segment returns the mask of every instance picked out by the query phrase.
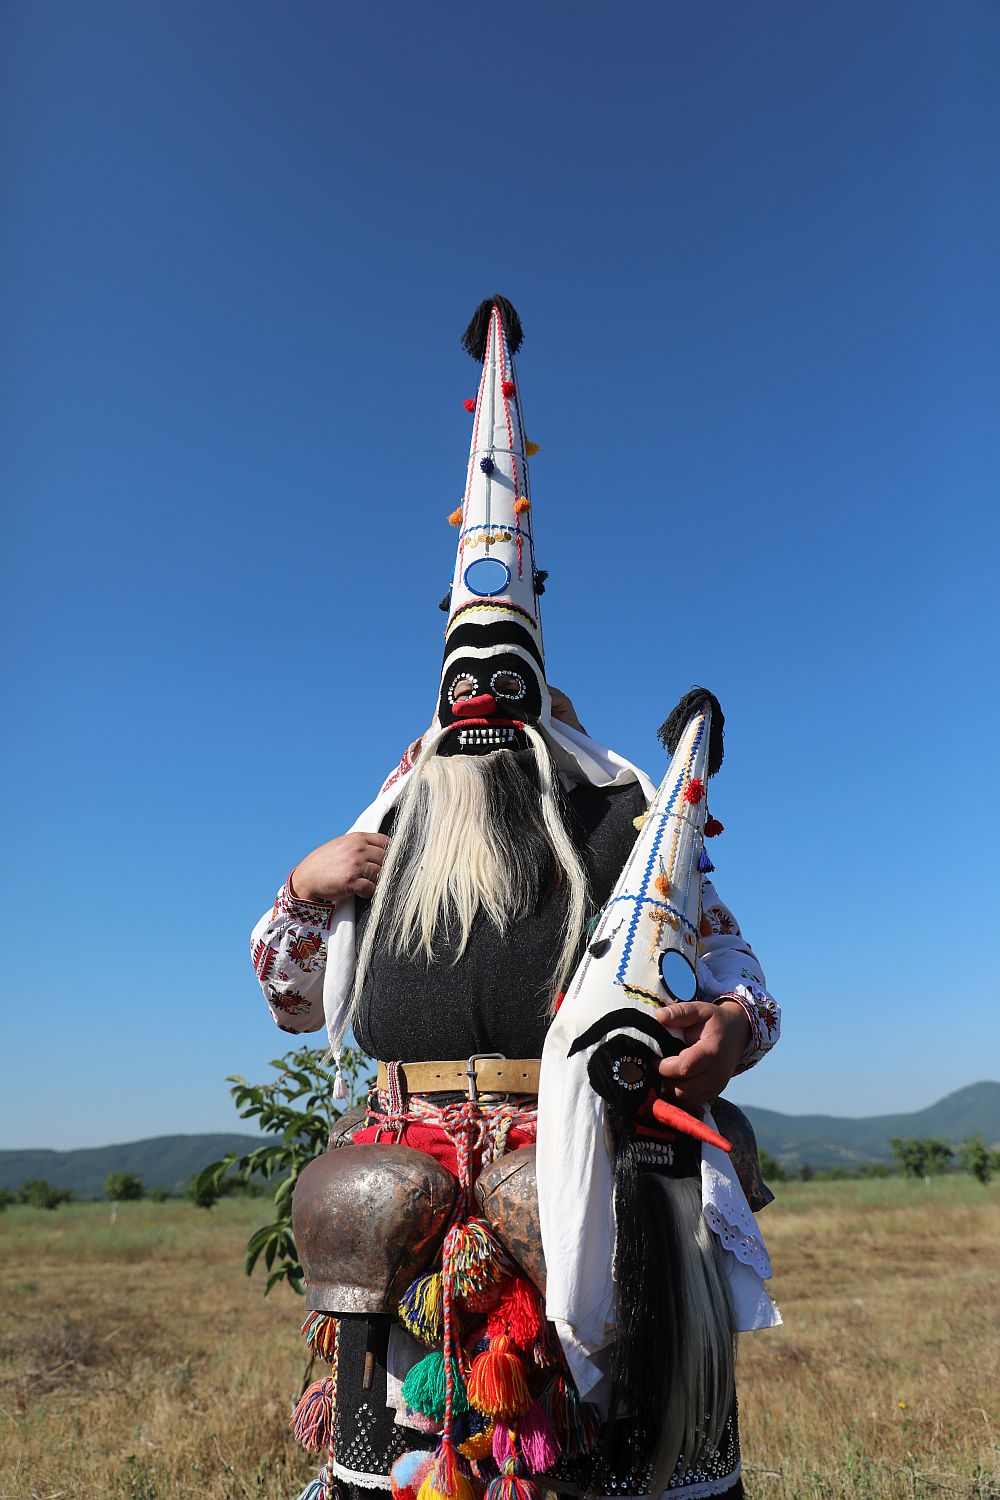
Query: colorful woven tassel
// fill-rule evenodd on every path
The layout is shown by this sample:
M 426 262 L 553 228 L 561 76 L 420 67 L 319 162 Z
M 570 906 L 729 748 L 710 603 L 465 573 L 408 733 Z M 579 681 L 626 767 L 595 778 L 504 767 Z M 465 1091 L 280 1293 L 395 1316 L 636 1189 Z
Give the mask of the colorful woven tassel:
M 404 1405 L 403 1409 L 404 1415 L 403 1425 L 419 1432 L 430 1435 L 439 1435 L 443 1429 L 443 1419 L 424 1414 Z
M 336 1319 L 329 1314 L 314 1312 L 309 1314 L 302 1325 L 301 1332 L 308 1344 L 318 1356 L 331 1364 L 335 1358 L 338 1327 Z
M 475 1500 L 475 1494 L 470 1478 L 461 1470 L 452 1444 L 445 1438 L 440 1446 L 438 1455 L 430 1472 L 421 1484 L 418 1494 L 418 1500 Z
M 409 1332 L 426 1344 L 432 1345 L 441 1343 L 443 1332 L 442 1278 L 439 1271 L 418 1277 L 406 1291 L 400 1301 L 398 1310 L 400 1319 Z
M 298 1495 L 297 1500 L 329 1500 L 330 1494 L 323 1476 L 324 1471 L 322 1469 L 318 1478 L 311 1482 Z
M 471 397 L 465 399 L 463 402 L 464 409 L 471 414 L 475 412 L 476 404 L 476 399 Z
M 452 1266 L 454 1292 L 460 1297 L 467 1298 L 470 1293 L 482 1292 L 486 1287 L 499 1281 L 506 1268 L 507 1262 L 503 1250 L 485 1221 L 473 1218 L 455 1228 L 453 1235 Z
M 559 1341 L 552 1324 L 543 1318 L 538 1338 L 532 1351 L 534 1362 L 540 1368 L 564 1369 L 564 1356 Z
M 514 507 L 514 515 L 519 516 L 529 511 L 531 507 L 531 503 L 529 498 L 525 496 L 520 496 L 515 500 Z
M 592 1452 L 597 1440 L 599 1421 L 594 1407 L 581 1401 L 574 1385 L 565 1375 L 559 1374 L 546 1386 L 539 1403 L 550 1417 L 567 1459 L 573 1459 Z
M 697 805 L 702 799 L 704 795 L 704 783 L 701 778 L 694 778 L 688 785 L 684 793 L 684 798 L 687 803 L 691 805 Z
M 455 528 L 462 526 L 463 516 L 463 507 L 460 506 L 448 515 L 448 523 Z
M 489 1348 L 474 1360 L 469 1373 L 467 1392 L 469 1402 L 484 1415 L 507 1421 L 524 1413 L 530 1405 L 530 1397 L 522 1364 L 508 1337 L 501 1335 L 491 1339 Z
M 718 819 L 713 816 L 709 815 L 706 821 L 704 832 L 705 837 L 716 837 L 720 835 L 724 832 L 724 825 Z
M 539 1403 L 533 1401 L 527 1412 L 518 1424 L 517 1436 L 525 1462 L 532 1473 L 539 1474 L 553 1467 L 562 1455 L 562 1448 L 554 1429 L 551 1419 Z
M 702 848 L 699 854 L 698 863 L 698 868 L 701 873 L 711 873 L 715 868 L 706 850 Z
M 491 455 L 486 455 L 480 461 L 480 468 L 482 472 L 488 476 L 494 472 L 495 468 L 495 462 Z
M 500 1475 L 491 1481 L 486 1491 L 485 1500 L 540 1500 L 539 1488 L 529 1479 L 523 1477 L 521 1467 L 516 1458 L 511 1457 L 504 1462 Z
M 553 1467 L 561 1456 L 562 1450 L 549 1416 L 537 1402 L 533 1402 L 528 1411 L 518 1422 L 516 1429 L 501 1423 L 496 1423 L 492 1451 L 494 1460 L 500 1468 L 509 1458 L 521 1456 L 530 1472 L 537 1475 Z
M 415 1500 L 423 1482 L 429 1476 L 434 1464 L 434 1454 L 425 1450 L 409 1450 L 401 1455 L 392 1466 L 390 1473 L 390 1487 L 394 1500 Z
M 453 1422 L 453 1439 L 461 1455 L 468 1459 L 477 1461 L 490 1456 L 493 1450 L 495 1424 L 473 1409 L 458 1415 Z
M 442 1353 L 435 1351 L 426 1356 L 410 1369 L 403 1382 L 402 1395 L 406 1404 L 414 1411 L 439 1420 L 445 1417 L 447 1394 L 447 1383 L 444 1357 Z M 454 1385 L 453 1402 L 453 1412 L 464 1411 L 468 1405 L 465 1387 L 462 1382 L 457 1363 L 453 1356 L 451 1364 Z
M 528 457 L 534 457 L 540 450 L 540 445 L 526 439 L 525 442 L 525 452 Z
M 297 1442 L 308 1451 L 318 1451 L 329 1446 L 332 1439 L 335 1408 L 335 1380 L 328 1375 L 310 1385 L 300 1399 L 293 1413 L 290 1424 Z
M 504 396 L 509 399 L 515 395 L 515 385 L 513 380 L 507 379 L 502 382 L 502 391 Z
M 542 1320 L 539 1298 L 532 1285 L 524 1277 L 514 1276 L 504 1283 L 498 1307 L 489 1315 L 488 1330 L 491 1336 L 507 1334 L 519 1348 L 527 1352 L 533 1348 L 540 1332 Z

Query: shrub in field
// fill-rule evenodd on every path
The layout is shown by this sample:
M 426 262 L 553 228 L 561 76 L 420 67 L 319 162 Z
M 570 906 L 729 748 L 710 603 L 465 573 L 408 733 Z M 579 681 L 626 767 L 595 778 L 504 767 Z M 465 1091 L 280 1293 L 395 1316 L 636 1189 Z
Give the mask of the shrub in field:
M 766 1182 L 784 1182 L 789 1181 L 791 1175 L 785 1167 L 770 1153 L 763 1149 L 759 1149 L 759 1158 L 761 1174 Z
M 333 1075 L 325 1064 L 326 1052 L 304 1046 L 270 1063 L 279 1076 L 267 1083 L 255 1085 L 236 1075 L 228 1079 L 240 1118 L 257 1120 L 261 1131 L 277 1138 L 240 1157 L 233 1153 L 206 1167 L 194 1181 L 189 1192 L 199 1206 L 208 1207 L 235 1187 L 250 1188 L 256 1176 L 274 1181 L 272 1221 L 260 1227 L 247 1241 L 245 1272 L 250 1276 L 261 1257 L 266 1270 L 265 1296 L 279 1280 L 286 1280 L 297 1292 L 304 1292 L 303 1275 L 291 1229 L 291 1198 L 299 1172 L 326 1148 L 330 1130 L 340 1114 L 368 1092 L 371 1085 L 371 1062 L 355 1049 L 345 1049 L 341 1066 L 348 1088 L 348 1099 L 341 1105 L 333 1099 Z
M 160 1203 L 168 1201 L 171 1197 L 170 1189 L 162 1185 L 157 1185 L 150 1190 L 149 1197 L 152 1202 Z
M 905 1175 L 912 1178 L 928 1178 L 942 1173 L 950 1166 L 954 1153 L 948 1142 L 935 1138 L 891 1138 L 890 1146 Z
M 10 1205 L 15 1202 L 15 1195 L 5 1188 L 0 1187 L 0 1211 L 2 1211 Z
M 113 1202 L 138 1201 L 145 1197 L 145 1187 L 138 1174 L 127 1172 L 108 1172 L 105 1178 L 103 1188 L 105 1198 Z
M 992 1151 L 981 1134 L 977 1133 L 966 1138 L 960 1145 L 958 1154 L 960 1166 L 984 1186 L 988 1184 L 994 1172 L 1000 1171 L 1000 1152 Z
M 53 1210 L 62 1204 L 72 1201 L 74 1197 L 72 1189 L 56 1188 L 44 1178 L 32 1178 L 23 1182 L 17 1190 L 16 1198 L 18 1203 L 38 1208 Z

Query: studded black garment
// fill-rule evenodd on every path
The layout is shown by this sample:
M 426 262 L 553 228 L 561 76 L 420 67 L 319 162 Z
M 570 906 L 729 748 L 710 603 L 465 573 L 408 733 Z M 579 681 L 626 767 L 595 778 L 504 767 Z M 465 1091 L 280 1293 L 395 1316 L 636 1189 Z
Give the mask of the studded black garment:
M 388 1476 L 393 1463 L 407 1450 L 436 1447 L 437 1438 L 394 1425 L 395 1412 L 386 1407 L 387 1372 L 386 1357 L 391 1320 L 388 1316 L 342 1315 L 339 1321 L 334 1451 L 337 1477 L 365 1488 L 389 1488 Z M 372 1354 L 370 1387 L 363 1387 L 368 1350 Z
M 337 1406 L 334 1442 L 335 1478 L 357 1490 L 388 1489 L 391 1466 L 406 1450 L 435 1448 L 437 1437 L 395 1425 L 395 1412 L 386 1407 L 386 1354 L 391 1319 L 344 1314 L 339 1320 Z M 612 1465 L 598 1453 L 591 1457 L 561 1461 L 542 1481 L 542 1488 L 564 1493 L 616 1497 L 645 1496 L 649 1491 L 651 1465 L 639 1455 L 627 1424 L 623 1424 L 623 1441 L 615 1445 L 616 1453 L 625 1455 Z M 682 1455 L 667 1490 L 688 1497 L 735 1497 L 743 1494 L 739 1479 L 726 1484 L 738 1467 L 740 1454 L 735 1402 L 718 1449 L 688 1467 Z M 364 1373 L 368 1352 L 372 1353 L 370 1386 L 364 1389 Z M 629 1447 L 636 1450 L 635 1460 L 629 1461 Z

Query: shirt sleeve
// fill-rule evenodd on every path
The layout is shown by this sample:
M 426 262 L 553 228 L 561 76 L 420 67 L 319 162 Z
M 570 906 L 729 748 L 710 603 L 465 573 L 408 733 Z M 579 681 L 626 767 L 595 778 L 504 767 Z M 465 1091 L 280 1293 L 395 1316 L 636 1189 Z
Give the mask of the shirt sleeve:
M 324 1027 L 323 985 L 327 954 L 327 936 L 334 909 L 334 904 L 304 901 L 295 897 L 287 880 L 273 906 L 253 928 L 250 945 L 252 962 L 273 1019 L 280 1029 L 293 1034 L 320 1030 Z
M 750 1026 L 751 1036 L 736 1073 L 741 1073 L 753 1066 L 769 1052 L 779 1039 L 781 1018 L 779 1006 L 767 989 L 764 973 L 759 961 L 745 938 L 733 913 L 721 900 L 711 881 L 704 877 L 702 890 L 701 945 L 700 975 L 706 995 L 717 1003 L 724 999 L 733 1000 L 743 1008 Z

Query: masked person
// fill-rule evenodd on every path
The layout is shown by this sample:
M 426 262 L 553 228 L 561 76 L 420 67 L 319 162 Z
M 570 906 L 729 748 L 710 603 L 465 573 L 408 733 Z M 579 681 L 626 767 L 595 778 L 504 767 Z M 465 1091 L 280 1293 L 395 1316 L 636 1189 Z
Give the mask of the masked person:
M 660 1008 L 671 991 L 650 991 L 642 1018 L 579 1046 L 573 1038 L 547 1070 L 561 1102 L 580 1095 L 561 1083 L 562 1055 L 580 1056 L 585 1078 L 597 1078 L 610 1046 L 609 1077 L 629 1076 L 619 1053 L 651 1055 L 643 1089 L 684 1109 L 680 1129 L 650 1121 L 637 1156 L 627 1123 L 610 1178 L 592 1169 L 607 1154 L 600 1114 L 577 1111 L 566 1125 L 589 1136 L 578 1153 L 555 1117 L 538 1160 L 549 1245 L 571 1183 L 552 1163 L 587 1161 L 580 1222 L 601 1224 L 649 1169 L 686 1179 L 686 1208 L 668 1213 L 673 1246 L 649 1243 L 659 1266 L 678 1265 L 677 1321 L 649 1304 L 653 1340 L 670 1334 L 674 1373 L 695 1359 L 681 1344 L 699 1341 L 703 1283 L 717 1288 L 728 1271 L 743 1277 L 740 1296 L 716 1295 L 717 1320 L 730 1347 L 728 1375 L 712 1387 L 725 1409 L 692 1416 L 702 1391 L 688 1380 L 685 1421 L 649 1418 L 654 1407 L 627 1386 L 644 1345 L 615 1337 L 615 1279 L 627 1237 L 577 1235 L 580 1251 L 559 1249 L 559 1321 L 545 1319 L 545 1262 L 532 1193 L 541 1056 L 573 973 L 620 942 L 609 903 L 634 899 L 619 891 L 655 788 L 643 772 L 584 732 L 568 700 L 547 686 L 539 604 L 546 576 L 537 566 L 522 403 L 513 359 L 523 338 L 516 310 L 498 296 L 478 307 L 463 342 L 481 367 L 464 501 L 449 519 L 459 532 L 437 706 L 430 730 L 412 745 L 349 833 L 316 849 L 295 868 L 251 937 L 254 966 L 276 1024 L 292 1034 L 326 1028 L 337 1061 L 348 1024 L 363 1051 L 379 1060 L 378 1087 L 339 1148 L 306 1169 L 296 1190 L 296 1235 L 309 1283 L 307 1337 L 332 1369 L 305 1394 L 294 1419 L 298 1437 L 328 1459 L 309 1496 L 376 1488 L 423 1500 L 489 1493 L 489 1500 L 529 1500 L 533 1486 L 608 1496 L 674 1491 L 691 1499 L 741 1493 L 730 1350 L 736 1327 L 764 1326 L 778 1318 L 758 1281 L 770 1272 L 741 1188 L 724 1162 L 703 1197 L 694 1182 L 709 1180 L 685 1129 L 739 1072 L 755 1064 L 778 1039 L 778 1010 L 734 917 L 700 869 L 676 920 L 699 978 L 698 997 Z M 721 748 L 721 709 L 698 689 L 679 718 L 691 744 L 696 720 Z M 600 1333 L 585 1335 L 573 1309 L 597 1288 L 606 1311 Z M 692 751 L 683 770 L 685 796 L 698 777 Z M 699 836 L 722 831 L 702 806 Z M 631 1368 L 613 1356 L 628 1343 Z

